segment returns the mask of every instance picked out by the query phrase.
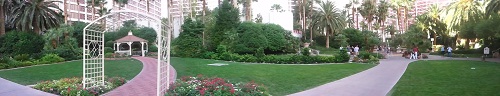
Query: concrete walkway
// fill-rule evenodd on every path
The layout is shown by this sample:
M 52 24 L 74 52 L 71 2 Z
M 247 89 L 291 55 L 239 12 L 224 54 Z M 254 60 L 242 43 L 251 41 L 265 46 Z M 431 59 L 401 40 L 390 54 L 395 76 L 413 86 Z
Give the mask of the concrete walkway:
M 49 93 L 37 90 L 26 86 L 15 83 L 2 78 L 0 78 L 0 96 L 58 96 L 50 93 Z
M 304 91 L 297 93 L 289 95 L 292 96 L 385 96 L 392 88 L 396 84 L 400 78 L 404 73 L 407 67 L 410 62 L 417 61 L 415 60 L 411 60 L 403 58 L 398 55 L 391 55 L 387 57 L 387 59 L 380 60 L 380 64 L 372 68 L 345 78 L 332 82 Z
M 370 69 L 364 71 L 345 78 L 322 85 L 317 87 L 290 95 L 291 96 L 386 96 L 389 92 L 395 85 L 403 75 L 409 63 L 417 60 L 406 59 L 400 56 L 402 54 L 395 54 L 388 56 L 388 58 L 380 61 L 380 64 Z M 428 59 L 419 59 L 422 60 L 473 60 L 480 61 L 480 58 L 453 58 L 430 55 Z M 495 62 L 500 62 L 500 58 L 487 58 L 486 61 Z
M 103 95 L 104 96 L 156 96 L 156 92 L 157 70 L 157 59 L 146 57 L 132 57 L 135 59 L 140 60 L 143 64 L 143 68 L 141 72 L 131 80 L 125 84 Z M 174 82 L 176 77 L 176 73 L 175 69 L 171 66 L 170 73 L 170 82 Z

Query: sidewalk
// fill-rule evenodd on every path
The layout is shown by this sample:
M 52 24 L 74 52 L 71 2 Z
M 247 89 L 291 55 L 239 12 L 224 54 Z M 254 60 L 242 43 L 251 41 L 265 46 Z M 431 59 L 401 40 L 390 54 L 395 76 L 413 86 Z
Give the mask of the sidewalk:
M 0 78 L 0 96 L 58 96 L 53 94 L 37 90 L 29 87 L 12 82 L 2 78 Z
M 385 96 L 392 88 L 398 81 L 404 73 L 407 67 L 410 62 L 417 61 L 415 60 L 405 59 L 398 55 L 391 55 L 387 57 L 387 59 L 380 60 L 380 64 L 370 69 L 364 71 L 342 79 L 335 81 L 304 91 L 297 93 L 289 95 L 291 96 Z

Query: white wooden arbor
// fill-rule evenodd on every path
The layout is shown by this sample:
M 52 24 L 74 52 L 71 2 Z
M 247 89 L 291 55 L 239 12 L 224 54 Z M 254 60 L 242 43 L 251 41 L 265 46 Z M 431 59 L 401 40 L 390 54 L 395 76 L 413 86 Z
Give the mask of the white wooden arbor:
M 130 11 L 121 10 L 119 11 L 112 11 L 111 13 L 98 18 L 90 23 L 84 28 L 83 33 L 84 48 L 83 49 L 83 81 L 82 81 L 84 88 L 96 86 L 104 84 L 104 43 L 104 33 L 107 32 L 116 30 L 120 28 L 123 21 L 131 20 L 135 20 L 141 22 L 146 20 L 148 27 L 154 28 L 157 33 L 156 46 L 158 47 L 157 74 L 157 80 L 156 84 L 157 88 L 157 96 L 162 96 L 166 93 L 170 79 L 168 75 L 170 74 L 170 51 L 171 33 L 172 29 L 171 26 L 171 22 L 167 21 L 163 21 L 155 18 L 146 14 Z M 154 42 L 153 40 L 148 42 Z

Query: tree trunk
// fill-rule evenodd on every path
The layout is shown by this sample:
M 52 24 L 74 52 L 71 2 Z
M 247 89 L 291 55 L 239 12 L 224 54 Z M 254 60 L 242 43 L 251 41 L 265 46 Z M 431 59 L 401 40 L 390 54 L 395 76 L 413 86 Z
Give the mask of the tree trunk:
M 41 33 L 42 33 L 40 29 L 39 20 L 35 18 L 32 23 L 33 29 L 33 31 L 39 35 L 41 35 Z M 36 17 L 36 12 L 35 15 Z
M 311 25 L 310 30 L 309 28 L 310 32 L 310 39 L 309 37 L 311 44 L 312 42 L 313 38 L 312 40 L 313 36 L 313 29 L 314 25 Z
M 245 2 L 246 6 L 245 9 L 246 7 L 246 14 L 245 12 L 246 16 L 246 20 L 248 21 L 252 21 L 251 17 L 252 19 L 251 15 L 252 17 L 251 9 L 251 5 L 252 1 L 250 0 L 246 0 L 246 4 Z
M 57 40 L 55 39 L 53 39 L 51 40 L 52 44 L 52 48 L 55 49 L 57 48 Z
M 91 21 L 93 21 L 95 17 L 95 0 L 93 0 L 91 1 L 92 5 L 92 16 L 90 20 Z
M 330 33 L 329 35 L 330 31 L 329 33 L 329 28 L 325 28 L 326 33 L 325 31 L 326 35 L 326 45 L 325 43 L 326 46 L 324 47 L 328 48 L 331 47 L 329 45 Z
M 436 44 L 437 45 L 436 41 L 437 42 L 436 32 L 434 32 L 433 37 L 434 39 L 433 44 Z
M 5 17 L 4 6 L 0 6 L 0 36 L 3 36 L 5 33 Z
M 63 1 L 64 7 L 64 23 L 67 24 L 68 22 L 68 15 L 67 6 L 68 8 L 67 0 L 65 0 Z
M 466 39 L 465 45 L 465 49 L 470 49 L 470 39 Z

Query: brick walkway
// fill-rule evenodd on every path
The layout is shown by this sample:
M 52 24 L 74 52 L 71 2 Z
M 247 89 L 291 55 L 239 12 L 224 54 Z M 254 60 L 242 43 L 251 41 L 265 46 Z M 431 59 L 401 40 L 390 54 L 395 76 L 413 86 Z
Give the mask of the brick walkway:
M 141 72 L 135 77 L 131 80 L 125 84 L 103 95 L 106 96 L 156 96 L 157 66 L 157 59 L 146 57 L 132 57 L 135 59 L 140 60 L 143 64 L 143 68 Z M 174 68 L 170 66 L 170 81 L 172 82 L 174 81 L 176 76 L 176 72 Z

